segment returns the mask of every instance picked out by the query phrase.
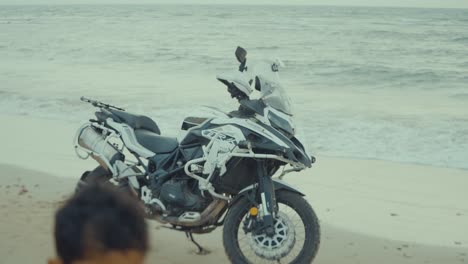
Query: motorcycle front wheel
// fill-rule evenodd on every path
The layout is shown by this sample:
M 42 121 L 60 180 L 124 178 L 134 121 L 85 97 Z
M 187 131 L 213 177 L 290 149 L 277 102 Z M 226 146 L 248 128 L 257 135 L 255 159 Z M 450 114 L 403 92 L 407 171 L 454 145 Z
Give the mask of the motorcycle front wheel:
M 249 216 L 249 209 L 253 206 L 247 198 L 243 198 L 234 205 L 227 214 L 224 225 L 223 237 L 224 247 L 227 255 L 232 263 L 312 263 L 318 251 L 320 242 L 320 229 L 317 217 L 309 203 L 299 194 L 284 190 L 276 191 L 276 198 L 278 205 L 278 212 L 274 221 L 275 230 L 275 234 L 271 236 L 264 234 L 249 232 L 244 232 L 244 227 Z

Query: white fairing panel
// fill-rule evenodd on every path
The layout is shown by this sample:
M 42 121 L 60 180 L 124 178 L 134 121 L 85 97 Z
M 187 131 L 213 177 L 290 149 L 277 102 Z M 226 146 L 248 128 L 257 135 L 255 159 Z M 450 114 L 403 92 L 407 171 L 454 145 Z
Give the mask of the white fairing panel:
M 187 130 L 180 130 L 178 133 L 177 138 L 179 142 L 182 142 L 187 135 L 191 130 L 196 129 L 200 126 L 211 120 L 211 119 L 216 117 L 229 118 L 229 115 L 221 110 L 215 107 L 209 106 L 203 106 L 203 108 L 194 110 L 191 114 L 191 116 L 203 118 L 207 118 L 207 120 L 201 124 L 190 128 Z
M 109 119 L 106 120 L 107 124 L 118 131 L 121 135 L 121 137 L 127 148 L 133 151 L 142 157 L 147 158 L 153 157 L 156 154 L 151 151 L 147 149 L 139 144 L 134 133 L 134 132 L 133 128 L 132 128 L 126 124 L 122 123 L 118 123 L 109 118 Z
M 207 160 L 204 166 L 203 174 L 211 174 L 214 170 L 217 167 L 221 168 L 220 175 L 223 175 L 226 171 L 225 164 L 230 157 L 231 152 L 237 145 L 239 141 L 245 140 L 245 137 L 240 129 L 232 125 L 225 125 L 217 128 L 209 129 L 204 130 L 201 132 L 203 136 L 211 140 L 210 143 L 206 149 L 206 153 L 205 153 Z
M 264 136 L 279 145 L 284 147 L 288 147 L 288 145 L 269 131 L 252 121 L 248 119 L 236 118 L 216 118 L 211 121 L 212 124 L 235 124 L 244 127 L 260 134 Z
M 237 142 L 244 140 L 245 140 L 244 134 L 242 132 L 239 128 L 232 125 L 226 125 L 224 126 L 218 127 L 211 129 L 207 129 L 202 131 L 202 135 L 208 139 L 212 139 L 216 137 L 232 145 L 232 148 L 236 146 Z
M 249 76 L 244 73 L 245 74 L 238 72 L 234 72 L 236 73 L 222 74 L 217 75 L 217 79 L 220 80 L 224 80 L 230 83 L 234 83 L 237 88 L 243 92 L 248 96 L 252 93 L 253 89 L 250 87 L 249 80 Z

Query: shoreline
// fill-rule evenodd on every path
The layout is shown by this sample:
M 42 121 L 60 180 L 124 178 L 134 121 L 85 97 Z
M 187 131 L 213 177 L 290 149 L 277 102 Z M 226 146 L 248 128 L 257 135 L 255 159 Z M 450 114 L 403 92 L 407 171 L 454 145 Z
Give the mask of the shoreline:
M 5 163 L 53 174 L 60 177 L 79 177 L 84 170 L 88 170 L 97 166 L 93 159 L 81 160 L 76 155 L 73 146 L 73 139 L 77 130 L 86 120 L 79 122 L 68 122 L 60 119 L 19 115 L 0 114 L 0 122 L 7 124 L 11 124 L 14 129 L 0 131 L 0 144 L 4 147 L 0 152 L 0 163 Z M 393 164 L 397 166 L 410 166 L 463 171 L 468 172 L 468 168 L 455 167 L 435 165 L 419 162 L 406 162 L 373 158 L 366 158 L 342 156 L 314 155 L 312 150 L 312 154 L 317 158 L 317 162 L 313 164 L 311 170 L 316 166 L 320 164 L 321 160 L 354 160 L 358 162 L 362 161 Z M 66 163 L 66 166 L 59 166 L 68 168 L 68 173 L 56 168 L 57 166 L 51 166 L 50 161 L 47 157 L 39 157 L 47 162 L 41 164 L 35 161 L 32 151 L 37 153 L 36 148 L 43 148 L 42 152 L 51 154 L 61 161 Z M 30 129 L 32 128 L 43 137 L 43 142 L 31 137 Z M 23 141 L 21 144 L 9 139 L 15 137 L 21 138 Z M 16 158 L 20 153 L 26 157 L 26 160 L 32 161 L 32 163 L 25 162 L 25 159 Z M 48 131 L 55 131 L 55 134 L 50 135 Z M 34 149 L 28 149 L 27 146 L 34 146 Z

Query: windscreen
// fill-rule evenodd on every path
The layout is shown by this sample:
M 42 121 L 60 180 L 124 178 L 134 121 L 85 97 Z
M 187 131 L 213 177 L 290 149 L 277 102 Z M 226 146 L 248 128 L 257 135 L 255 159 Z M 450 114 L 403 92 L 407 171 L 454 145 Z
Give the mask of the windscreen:
M 249 69 L 249 72 L 258 78 L 261 90 L 261 98 L 265 104 L 271 107 L 284 113 L 292 116 L 293 114 L 292 106 L 291 101 L 281 84 L 279 76 L 277 71 L 275 71 L 275 67 L 277 67 L 279 62 L 271 61 L 262 61 L 254 65 L 252 69 Z

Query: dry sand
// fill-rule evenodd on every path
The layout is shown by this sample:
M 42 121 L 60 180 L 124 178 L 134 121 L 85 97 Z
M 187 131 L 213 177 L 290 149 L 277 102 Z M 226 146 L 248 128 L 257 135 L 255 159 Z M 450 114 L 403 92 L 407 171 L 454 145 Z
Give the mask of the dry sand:
M 318 214 L 322 228 L 322 244 L 315 263 L 468 263 L 468 191 L 468 171 L 376 161 L 318 157 L 317 165 L 305 172 L 286 177 L 285 180 L 301 189 Z M 0 117 L 0 121 L 9 127 L 0 131 L 0 215 L 0 263 L 44 263 L 48 257 L 54 254 L 52 232 L 53 214 L 59 203 L 71 193 L 81 171 L 96 166 L 92 161 L 81 161 L 74 157 L 71 141 L 74 131 L 78 126 L 57 121 L 33 119 L 26 117 Z M 202 256 L 195 255 L 195 247 L 187 241 L 184 234 L 163 228 L 156 223 L 151 222 L 152 249 L 146 263 L 190 263 L 199 261 L 205 263 L 227 263 L 222 244 L 221 229 L 207 235 L 200 235 L 195 238 L 212 253 Z

